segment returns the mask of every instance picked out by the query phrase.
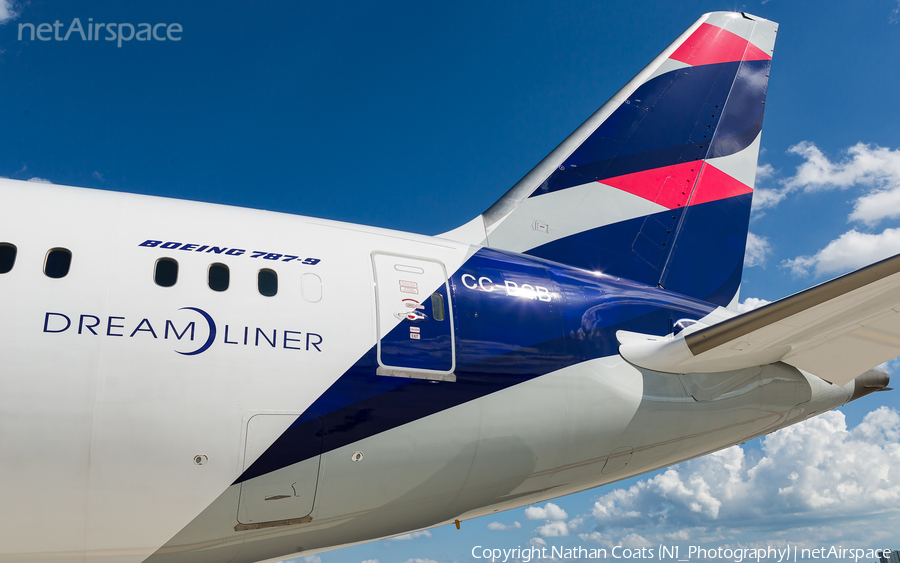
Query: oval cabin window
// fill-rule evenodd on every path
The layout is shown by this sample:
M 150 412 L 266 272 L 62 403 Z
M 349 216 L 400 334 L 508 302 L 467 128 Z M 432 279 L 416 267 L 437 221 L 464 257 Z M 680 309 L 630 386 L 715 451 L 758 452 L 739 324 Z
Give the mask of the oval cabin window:
M 17 247 L 9 243 L 0 243 L 0 274 L 4 274 L 10 272 L 14 266 L 17 253 Z
M 269 269 L 263 269 L 258 271 L 258 290 L 261 295 L 269 297 L 276 295 L 278 290 L 278 281 L 276 272 Z
M 69 250 L 62 248 L 55 248 L 48 251 L 44 265 L 44 272 L 47 277 L 57 279 L 65 277 L 69 272 L 72 256 Z
M 178 273 L 178 264 L 176 260 L 169 258 L 161 258 L 156 261 L 154 272 L 154 280 L 156 284 L 162 287 L 169 287 L 174 286 L 177 281 Z
M 208 271 L 208 284 L 211 289 L 218 292 L 224 291 L 228 289 L 230 281 L 230 273 L 229 269 L 226 265 L 219 263 L 210 264 Z

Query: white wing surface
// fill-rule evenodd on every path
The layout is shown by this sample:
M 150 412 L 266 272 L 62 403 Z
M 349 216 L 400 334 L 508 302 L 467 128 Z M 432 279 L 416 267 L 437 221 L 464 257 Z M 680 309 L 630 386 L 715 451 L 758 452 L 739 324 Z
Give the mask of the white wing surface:
M 678 335 L 659 338 L 619 332 L 620 354 L 634 364 L 659 371 L 678 373 L 697 372 L 707 373 L 731 370 L 781 361 L 814 374 L 837 385 L 844 385 L 865 371 L 900 355 L 900 254 L 869 266 L 711 326 L 693 325 Z

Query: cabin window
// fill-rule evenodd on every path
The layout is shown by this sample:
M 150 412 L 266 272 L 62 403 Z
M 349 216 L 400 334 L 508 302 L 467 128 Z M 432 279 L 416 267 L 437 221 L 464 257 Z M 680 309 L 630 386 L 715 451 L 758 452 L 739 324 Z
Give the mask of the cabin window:
M 319 302 L 322 298 L 322 283 L 321 279 L 317 274 L 311 273 L 304 273 L 301 278 L 301 291 L 305 300 L 312 303 Z
M 276 295 L 278 288 L 278 281 L 276 272 L 269 269 L 261 269 L 258 273 L 258 290 L 261 295 L 270 297 Z
M 17 247 L 9 243 L 0 243 L 0 274 L 4 274 L 10 272 L 14 266 L 17 253 Z
M 56 279 L 65 277 L 69 272 L 71 261 L 71 252 L 63 248 L 55 248 L 47 252 L 44 265 L 44 272 L 47 277 Z
M 445 314 L 443 298 L 440 294 L 436 293 L 431 295 L 432 315 L 435 321 L 443 321 L 445 318 Z
M 174 286 L 177 281 L 178 273 L 178 264 L 176 260 L 169 258 L 161 258 L 156 261 L 154 272 L 154 280 L 156 284 L 162 287 L 169 287 Z
M 230 274 L 229 269 L 225 264 L 217 263 L 209 265 L 208 274 L 208 284 L 211 289 L 218 292 L 224 291 L 228 289 L 230 280 Z

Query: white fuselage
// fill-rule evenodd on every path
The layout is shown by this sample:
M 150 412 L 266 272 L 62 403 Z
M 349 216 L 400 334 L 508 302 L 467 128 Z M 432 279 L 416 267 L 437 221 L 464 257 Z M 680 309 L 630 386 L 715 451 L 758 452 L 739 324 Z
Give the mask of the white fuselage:
M 440 262 L 451 277 L 479 248 L 449 240 L 281 214 L 150 197 L 0 180 L 0 242 L 17 246 L 15 267 L 0 277 L 0 421 L 0 562 L 248 562 L 329 548 L 505 510 L 615 481 L 738 443 L 847 402 L 854 389 L 832 386 L 782 363 L 727 374 L 673 375 L 642 370 L 613 355 L 575 364 L 332 449 L 253 481 L 233 484 L 256 458 L 379 341 L 373 252 Z M 45 256 L 56 247 L 72 252 L 70 272 L 55 280 L 43 275 Z M 154 283 L 155 261 L 167 257 L 178 261 L 178 280 L 171 288 Z M 227 291 L 209 289 L 207 272 L 211 263 L 225 263 L 231 274 Z M 258 270 L 271 268 L 278 276 L 278 294 L 267 298 L 257 290 Z M 257 513 L 271 509 L 279 525 L 248 525 L 240 510 Z M 454 382 L 435 379 L 428 383 L 453 393 Z M 140 246 L 148 239 L 176 245 Z M 466 298 L 455 287 L 453 301 Z

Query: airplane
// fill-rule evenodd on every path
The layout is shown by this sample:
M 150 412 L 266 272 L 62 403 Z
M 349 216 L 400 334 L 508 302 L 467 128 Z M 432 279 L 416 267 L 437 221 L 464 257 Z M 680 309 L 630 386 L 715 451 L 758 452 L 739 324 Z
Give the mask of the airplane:
M 889 376 L 877 366 L 900 354 L 900 255 L 742 314 L 737 307 L 776 24 L 748 13 L 714 12 L 701 17 L 483 214 L 452 231 L 434 237 L 266 211 L 0 179 L 0 464 L 0 562 L 195 563 L 275 561 L 477 518 L 615 482 L 760 437 L 876 391 L 888 390 Z

